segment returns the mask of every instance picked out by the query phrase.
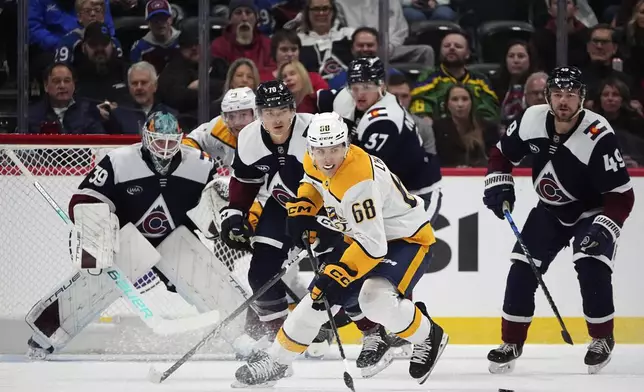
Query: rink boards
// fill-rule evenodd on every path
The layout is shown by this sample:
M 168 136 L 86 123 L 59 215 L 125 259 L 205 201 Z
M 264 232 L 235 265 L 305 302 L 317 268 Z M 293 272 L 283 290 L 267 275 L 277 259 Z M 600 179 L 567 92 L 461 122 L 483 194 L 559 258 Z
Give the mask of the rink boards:
M 436 226 L 437 243 L 434 247 L 435 256 L 429 273 L 420 281 L 414 293 L 415 299 L 424 301 L 432 315 L 451 334 L 451 344 L 494 344 L 500 341 L 500 317 L 510 252 L 515 240 L 508 223 L 497 218 L 482 205 L 483 179 L 481 170 L 448 170 L 443 180 L 443 194 L 441 216 Z M 622 343 L 644 343 L 644 287 L 641 283 L 644 272 L 644 262 L 642 258 L 644 226 L 644 177 L 634 175 L 635 207 L 622 232 L 615 265 L 614 281 L 616 316 L 616 340 Z M 0 329 L 17 332 L 0 339 L 0 352 L 22 352 L 29 330 L 24 325 L 22 318 L 35 299 L 18 297 L 14 294 L 25 290 L 24 281 L 33 281 L 26 289 L 35 292 L 53 284 L 37 281 L 39 267 L 23 260 L 18 270 L 23 279 L 3 279 L 13 274 L 7 272 L 8 263 L 0 264 L 0 305 Z M 559 254 L 544 279 L 575 341 L 580 343 L 588 340 L 578 285 L 569 248 Z M 560 329 L 540 289 L 536 296 L 535 320 L 529 334 L 529 343 L 561 344 Z M 515 176 L 517 199 L 514 214 L 516 223 L 521 227 L 537 199 L 529 177 Z M 141 335 L 122 320 L 111 327 L 109 319 L 105 328 L 119 330 L 118 347 L 126 345 L 134 352 L 148 351 L 131 342 L 130 336 Z M 82 352 L 98 350 L 106 345 L 101 327 L 89 333 L 97 334 L 77 343 L 73 351 Z M 341 330 L 346 343 L 357 343 L 361 337 L 352 325 Z M 54 183 L 62 179 L 52 176 L 40 178 L 48 188 L 55 189 Z M 22 316 L 11 313 L 7 321 L 7 309 L 19 310 Z M 155 347 L 150 352 L 166 352 L 166 347 Z M 311 277 L 311 272 L 300 272 L 306 280 Z M 35 246 L 57 247 L 52 244 L 40 244 Z M 64 244 L 65 235 L 56 244 Z M 38 221 L 41 216 L 34 216 L 33 220 Z M 41 208 L 46 214 L 51 211 Z M 19 306 L 13 301 L 22 301 Z M 5 177 L 4 181 L 15 181 Z

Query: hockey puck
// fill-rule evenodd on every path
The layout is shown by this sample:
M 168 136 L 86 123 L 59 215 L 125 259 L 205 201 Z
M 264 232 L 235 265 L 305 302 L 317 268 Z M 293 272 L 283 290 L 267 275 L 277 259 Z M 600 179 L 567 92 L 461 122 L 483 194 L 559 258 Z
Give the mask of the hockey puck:
M 162 373 L 157 371 L 154 367 L 150 367 L 147 377 L 149 381 L 156 384 L 160 384 L 161 383 Z

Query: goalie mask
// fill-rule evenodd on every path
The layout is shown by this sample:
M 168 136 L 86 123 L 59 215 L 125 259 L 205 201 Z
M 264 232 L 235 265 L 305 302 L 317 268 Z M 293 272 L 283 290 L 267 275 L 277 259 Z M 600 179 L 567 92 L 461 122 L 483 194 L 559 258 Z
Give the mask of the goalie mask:
M 222 118 L 229 131 L 236 137 L 242 129 L 256 119 L 255 93 L 249 87 L 242 87 L 228 90 L 223 98 L 221 106 L 222 110 Z
M 333 176 L 344 160 L 347 154 L 349 148 L 348 133 L 348 128 L 346 124 L 338 114 L 334 112 L 315 114 L 307 130 L 307 149 L 313 160 L 316 167 L 322 171 L 328 177 Z
M 581 71 L 577 68 L 573 66 L 557 67 L 552 72 L 547 81 L 545 95 L 546 99 L 551 111 L 558 121 L 568 122 L 573 121 L 583 108 L 584 101 L 586 96 L 586 86 L 582 80 Z
M 142 142 L 144 149 L 148 151 L 156 170 L 160 174 L 166 174 L 172 159 L 180 150 L 181 142 L 183 135 L 177 120 L 175 116 L 166 112 L 155 112 L 150 114 L 142 130 Z

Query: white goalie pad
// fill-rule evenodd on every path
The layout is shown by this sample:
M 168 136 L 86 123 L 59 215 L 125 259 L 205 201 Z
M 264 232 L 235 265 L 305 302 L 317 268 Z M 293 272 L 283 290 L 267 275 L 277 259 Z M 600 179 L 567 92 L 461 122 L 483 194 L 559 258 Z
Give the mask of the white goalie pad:
M 156 267 L 175 285 L 177 292 L 189 303 L 193 305 L 202 313 L 214 310 L 218 310 L 223 317 L 233 312 L 250 294 L 247 287 L 235 277 L 222 261 L 210 250 L 192 233 L 184 226 L 179 226 L 156 248 L 162 257 Z M 243 319 L 238 317 L 224 333 L 226 340 L 232 342 L 243 330 Z
M 91 273 L 86 270 L 81 270 L 75 272 L 52 290 L 31 308 L 25 319 L 27 323 L 34 331 L 34 340 L 45 348 L 51 346 L 57 351 L 65 347 L 69 341 L 81 332 L 84 327 L 94 320 L 111 304 L 120 297 L 121 292 L 116 288 L 114 280 L 104 271 L 97 274 Z M 120 230 L 120 237 L 119 251 L 114 258 L 114 262 L 131 281 L 146 274 L 162 257 L 151 244 L 139 232 L 133 224 L 129 223 Z
M 220 231 L 221 225 L 221 219 L 219 215 L 219 211 L 228 204 L 228 188 L 231 177 L 217 177 L 205 186 L 199 204 L 194 208 L 188 211 L 187 215 L 202 233 L 208 238 L 212 238 Z M 215 226 L 216 232 L 212 228 L 213 221 Z
M 75 267 L 83 269 L 100 269 L 109 267 L 113 265 L 115 253 L 119 252 L 119 221 L 115 214 L 111 213 L 109 207 L 106 203 L 93 203 L 91 204 L 78 204 L 74 206 L 74 213 L 75 223 L 70 232 L 69 239 L 69 246 L 72 263 Z

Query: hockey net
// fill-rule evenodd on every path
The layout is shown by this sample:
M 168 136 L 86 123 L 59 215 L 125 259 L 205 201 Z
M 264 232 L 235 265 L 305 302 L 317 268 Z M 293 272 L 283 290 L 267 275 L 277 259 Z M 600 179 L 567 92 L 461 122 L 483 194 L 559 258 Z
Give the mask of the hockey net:
M 65 212 L 72 195 L 87 173 L 112 149 L 141 141 L 138 136 L 10 135 L 0 135 L 0 305 L 0 324 L 22 331 L 26 326 L 23 319 L 32 306 L 73 271 L 68 250 L 68 229 L 61 219 L 34 187 L 33 180 L 23 174 L 7 155 L 7 150 L 13 152 Z M 119 299 L 103 313 L 89 328 L 103 344 L 88 342 L 72 345 L 71 352 L 142 353 L 177 354 L 190 347 L 195 341 L 195 333 L 185 334 L 191 336 L 172 336 L 172 344 L 165 338 L 151 335 L 123 300 Z M 151 272 L 135 282 L 150 306 L 164 318 L 178 318 L 196 314 L 197 310 L 178 295 L 167 291 L 165 285 Z M 247 275 L 250 255 L 226 247 L 218 238 L 212 241 L 201 239 L 248 290 Z M 209 349 L 219 352 L 228 350 L 221 345 Z

